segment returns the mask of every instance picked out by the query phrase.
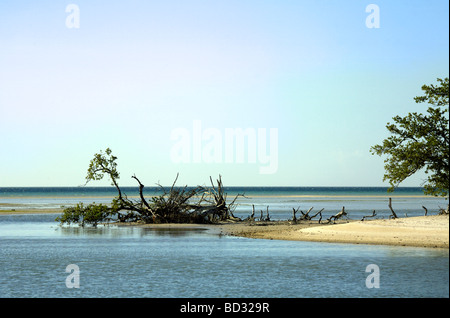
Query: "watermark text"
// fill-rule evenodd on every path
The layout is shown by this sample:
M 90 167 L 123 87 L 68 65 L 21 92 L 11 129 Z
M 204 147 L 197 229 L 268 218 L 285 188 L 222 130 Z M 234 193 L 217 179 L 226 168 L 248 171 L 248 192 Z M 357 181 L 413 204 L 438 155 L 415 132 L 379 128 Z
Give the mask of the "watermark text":
M 380 270 L 377 264 L 368 264 L 366 268 L 365 273 L 371 273 L 367 276 L 366 281 L 366 287 L 370 289 L 373 288 L 380 288 Z
M 365 9 L 366 13 L 370 13 L 366 18 L 365 23 L 367 28 L 380 28 L 380 9 L 378 5 L 374 4 L 368 4 Z
M 172 146 L 170 156 L 173 163 L 239 163 L 260 164 L 259 171 L 260 174 L 273 174 L 277 172 L 278 166 L 278 128 L 272 128 L 268 129 L 264 128 L 225 128 L 224 131 L 216 128 L 209 128 L 203 129 L 201 120 L 194 120 L 191 130 L 184 128 L 177 128 L 171 131 L 171 140 L 175 142 Z
M 77 29 L 80 28 L 80 10 L 78 5 L 74 4 L 70 4 L 66 6 L 65 12 L 70 14 L 66 17 L 65 23 L 66 27 L 70 29 L 75 28 Z
M 77 264 L 70 264 L 65 268 L 66 273 L 70 273 L 66 278 L 65 283 L 67 288 L 80 288 L 80 270 Z

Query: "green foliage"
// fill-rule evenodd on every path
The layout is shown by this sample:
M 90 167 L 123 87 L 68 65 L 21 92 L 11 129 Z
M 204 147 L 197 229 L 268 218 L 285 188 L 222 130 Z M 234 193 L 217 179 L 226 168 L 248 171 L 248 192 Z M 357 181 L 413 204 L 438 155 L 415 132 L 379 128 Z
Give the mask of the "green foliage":
M 424 96 L 415 97 L 416 104 L 426 102 L 432 106 L 428 107 L 427 114 L 411 113 L 404 117 L 397 116 L 393 117 L 394 124 L 388 123 L 386 127 L 392 135 L 384 140 L 382 144 L 371 147 L 372 154 L 389 156 L 385 159 L 385 174 L 382 181 L 388 180 L 391 186 L 389 190 L 393 191 L 401 182 L 423 168 L 428 177 L 424 184 L 425 194 L 437 196 L 447 196 L 449 187 L 449 121 L 448 117 L 449 109 L 449 78 L 442 79 L 438 78 L 439 86 L 431 85 L 423 85 Z
M 108 221 L 112 215 L 116 213 L 115 209 L 103 204 L 97 204 L 93 203 L 86 206 L 83 205 L 83 203 L 79 203 L 74 207 L 69 207 L 64 209 L 62 215 L 56 218 L 56 221 L 60 222 L 61 225 L 65 223 L 69 225 L 73 223 L 74 224 L 78 224 L 82 226 L 89 224 L 95 227 L 99 223 Z
M 86 177 L 87 183 L 92 180 L 101 180 L 105 173 L 109 175 L 111 179 L 113 185 L 117 187 L 116 179 L 119 179 L 119 173 L 116 168 L 117 168 L 116 157 L 112 155 L 112 151 L 108 147 L 103 154 L 102 150 L 100 153 L 94 155 L 94 158 L 90 162 Z
M 82 203 L 78 203 L 76 207 L 70 207 L 64 208 L 63 213 L 62 215 L 58 216 L 55 220 L 55 221 L 60 222 L 61 226 L 63 224 L 67 224 L 69 225 L 73 223 L 73 224 L 77 224 L 81 219 L 82 221 L 82 212 L 84 208 Z

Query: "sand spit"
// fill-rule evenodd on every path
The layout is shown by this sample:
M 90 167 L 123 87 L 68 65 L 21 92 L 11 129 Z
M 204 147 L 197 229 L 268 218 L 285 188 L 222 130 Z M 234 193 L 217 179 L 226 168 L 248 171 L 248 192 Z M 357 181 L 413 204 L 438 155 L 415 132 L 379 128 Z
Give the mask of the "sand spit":
M 304 241 L 311 241 L 340 243 L 369 244 L 442 248 L 449 248 L 449 215 L 436 216 L 429 216 L 363 221 L 350 221 L 345 223 L 321 225 L 317 223 L 303 223 L 292 225 L 286 222 L 272 225 L 268 224 L 264 225 L 248 224 L 229 224 L 221 225 L 221 229 L 225 234 L 253 238 Z

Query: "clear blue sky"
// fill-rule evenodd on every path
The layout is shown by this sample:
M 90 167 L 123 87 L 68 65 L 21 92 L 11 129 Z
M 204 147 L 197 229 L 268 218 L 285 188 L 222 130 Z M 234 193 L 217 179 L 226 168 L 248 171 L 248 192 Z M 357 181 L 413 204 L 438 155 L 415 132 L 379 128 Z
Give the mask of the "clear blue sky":
M 193 185 L 208 183 L 209 177 L 221 174 L 225 185 L 300 186 L 383 186 L 383 158 L 371 155 L 368 149 L 388 136 L 385 126 L 394 116 L 414 111 L 426 112 L 426 105 L 414 103 L 413 97 L 422 94 L 420 87 L 449 75 L 449 6 L 446 0 L 416 1 L 211 0 L 119 1 L 42 1 L 2 0 L 0 6 L 0 186 L 76 186 L 83 183 L 89 161 L 96 152 L 109 146 L 117 157 L 121 185 L 136 185 L 130 177 L 134 172 L 145 185 L 170 184 L 179 171 L 179 183 Z M 170 135 L 179 127 L 192 132 L 194 120 L 201 121 L 203 129 L 211 129 L 224 135 L 225 129 L 278 129 L 278 164 L 275 174 L 259 174 L 260 163 L 212 163 L 175 163 L 169 155 L 175 144 Z M 380 28 L 366 28 L 366 9 L 371 2 L 380 8 Z M 79 7 L 79 28 L 68 28 L 66 6 L 72 3 Z M 404 186 L 420 186 L 423 174 L 406 180 Z M 91 185 L 105 185 L 109 182 L 98 182 Z

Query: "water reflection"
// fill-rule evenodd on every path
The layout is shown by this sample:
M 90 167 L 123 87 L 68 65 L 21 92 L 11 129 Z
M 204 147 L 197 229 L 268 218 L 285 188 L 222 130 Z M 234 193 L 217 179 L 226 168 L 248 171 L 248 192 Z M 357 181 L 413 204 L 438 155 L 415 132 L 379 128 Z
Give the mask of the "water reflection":
M 207 231 L 207 229 L 205 228 L 143 228 L 141 229 L 144 237 L 146 235 L 167 236 L 175 237 L 192 236 L 196 236 L 201 233 Z
M 150 227 L 128 226 L 106 225 L 96 227 L 63 226 L 59 226 L 57 231 L 59 231 L 61 235 L 66 236 L 91 237 L 112 238 L 128 238 L 132 237 L 139 238 L 150 236 L 157 236 L 162 237 L 166 236 L 173 237 L 190 237 L 199 235 L 209 230 L 207 228 L 171 227 Z

